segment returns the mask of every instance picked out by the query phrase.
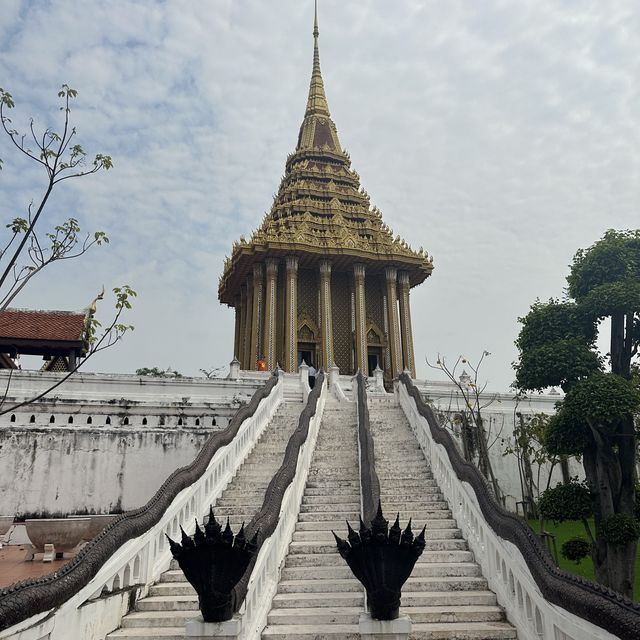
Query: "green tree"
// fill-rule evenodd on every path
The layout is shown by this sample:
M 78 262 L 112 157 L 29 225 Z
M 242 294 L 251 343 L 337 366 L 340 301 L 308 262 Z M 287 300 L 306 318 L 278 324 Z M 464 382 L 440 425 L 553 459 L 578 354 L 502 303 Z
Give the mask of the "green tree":
M 521 355 L 515 365 L 517 386 L 524 390 L 538 390 L 551 386 L 561 386 L 566 393 L 549 425 L 544 444 L 552 455 L 581 455 L 591 497 L 595 528 L 592 556 L 597 580 L 632 598 L 638 530 L 628 524 L 633 519 L 635 506 L 635 466 L 637 443 L 634 419 L 640 408 L 640 393 L 632 378 L 632 364 L 637 355 L 640 341 L 640 231 L 609 231 L 592 246 L 576 253 L 567 281 L 569 298 L 565 301 L 551 300 L 547 303 L 536 302 L 525 317 L 520 319 L 522 327 L 516 344 Z M 606 328 L 605 319 L 610 322 L 609 353 L 604 358 L 599 355 L 595 344 L 599 330 Z M 612 535 L 611 530 L 620 528 L 620 535 Z

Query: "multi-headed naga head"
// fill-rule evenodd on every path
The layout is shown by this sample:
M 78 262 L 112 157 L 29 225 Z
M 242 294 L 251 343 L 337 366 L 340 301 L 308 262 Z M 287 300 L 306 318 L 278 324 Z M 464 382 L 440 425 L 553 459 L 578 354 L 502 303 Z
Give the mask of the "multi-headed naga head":
M 209 518 L 203 530 L 196 521 L 194 537 L 189 537 L 181 527 L 182 536 L 181 543 L 177 543 L 167 536 L 172 554 L 187 578 L 198 594 L 199 606 L 205 622 L 220 622 L 231 619 L 234 611 L 233 590 L 246 571 L 257 549 L 258 530 L 249 542 L 245 537 L 244 523 L 234 538 L 228 519 L 224 530 L 216 519 L 211 508 Z
M 368 527 L 360 519 L 360 530 L 358 534 L 347 521 L 348 533 L 347 540 L 342 539 L 333 532 L 340 555 L 345 559 L 355 576 L 365 587 L 371 615 L 374 619 L 391 620 L 398 618 L 402 587 L 410 575 L 418 558 L 425 548 L 425 526 L 420 534 L 414 538 L 410 521 L 403 532 L 400 527 L 398 514 L 393 525 L 389 530 L 389 522 L 384 518 L 380 502 L 377 514 Z

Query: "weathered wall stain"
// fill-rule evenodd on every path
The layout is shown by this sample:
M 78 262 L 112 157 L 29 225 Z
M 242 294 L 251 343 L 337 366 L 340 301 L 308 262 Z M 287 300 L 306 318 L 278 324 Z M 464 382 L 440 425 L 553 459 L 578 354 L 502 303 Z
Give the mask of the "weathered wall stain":
M 54 427 L 48 429 L 0 428 L 0 513 L 10 515 L 28 514 L 38 516 L 84 512 L 104 513 L 135 508 L 145 503 L 173 470 L 191 462 L 214 429 L 146 430 L 125 431 L 121 428 L 110 429 L 103 427 L 96 429 Z

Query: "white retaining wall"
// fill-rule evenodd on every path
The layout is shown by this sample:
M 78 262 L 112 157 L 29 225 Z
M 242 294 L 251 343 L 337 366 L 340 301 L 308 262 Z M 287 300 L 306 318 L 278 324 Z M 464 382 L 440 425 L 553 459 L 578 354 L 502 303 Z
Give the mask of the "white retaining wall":
M 265 381 L 261 378 L 225 379 L 186 378 L 172 379 L 119 375 L 78 373 L 44 398 L 0 416 L 0 512 L 4 515 L 29 515 L 36 517 L 83 512 L 105 513 L 135 508 L 145 503 L 176 468 L 190 463 L 211 434 L 225 427 L 239 406 L 248 400 Z M 0 388 L 9 390 L 1 410 L 10 409 L 21 400 L 32 398 L 62 378 L 62 374 L 21 371 L 0 371 Z

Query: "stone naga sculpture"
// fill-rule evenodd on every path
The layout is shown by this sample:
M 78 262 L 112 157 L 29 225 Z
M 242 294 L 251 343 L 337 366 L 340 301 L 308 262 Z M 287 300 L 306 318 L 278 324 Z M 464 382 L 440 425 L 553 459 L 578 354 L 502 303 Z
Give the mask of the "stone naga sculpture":
M 368 529 L 360 518 L 360 533 L 356 532 L 347 521 L 348 535 L 347 540 L 343 540 L 333 532 L 340 555 L 344 558 L 355 576 L 363 585 L 367 592 L 367 599 L 372 619 L 393 620 L 399 616 L 399 611 L 402 587 L 411 574 L 417 560 L 425 548 L 425 528 L 415 539 L 411 529 L 411 519 L 403 532 L 400 528 L 398 515 L 393 526 L 389 529 L 389 523 L 383 516 L 381 505 L 378 502 L 378 512 Z
M 246 571 L 257 549 L 257 531 L 250 541 L 245 540 L 244 523 L 235 538 L 228 521 L 224 530 L 214 517 L 213 509 L 210 509 L 209 519 L 202 531 L 197 522 L 193 538 L 189 537 L 181 527 L 182 537 L 181 544 L 177 543 L 167 536 L 172 554 L 187 578 L 198 594 L 199 606 L 205 622 L 222 622 L 231 619 L 234 611 L 233 590 Z

